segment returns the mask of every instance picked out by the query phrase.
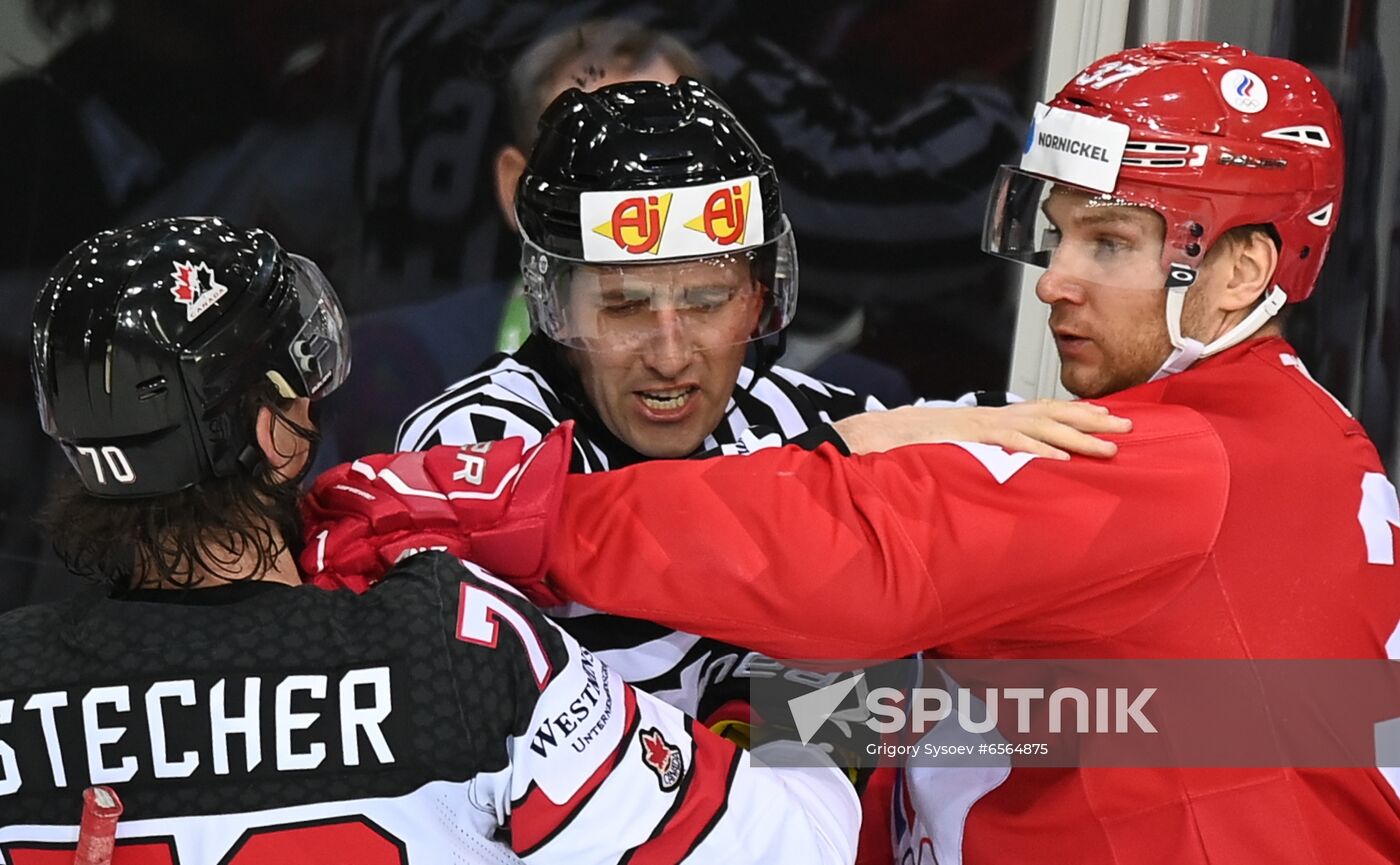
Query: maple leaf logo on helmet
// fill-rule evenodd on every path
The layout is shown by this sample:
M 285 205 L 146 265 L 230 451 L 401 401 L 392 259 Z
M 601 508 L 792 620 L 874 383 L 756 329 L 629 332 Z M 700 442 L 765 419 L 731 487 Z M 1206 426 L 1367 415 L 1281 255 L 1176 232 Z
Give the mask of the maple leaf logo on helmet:
M 216 304 L 218 300 L 227 293 L 227 288 L 216 281 L 213 270 L 205 263 L 194 264 L 187 261 L 175 264 L 172 276 L 175 282 L 170 291 L 177 302 L 186 305 L 187 321 L 193 321 Z
M 656 774 L 662 791 L 669 792 L 677 787 L 684 769 L 682 756 L 679 748 L 667 741 L 657 728 L 649 728 L 641 732 L 640 738 L 642 746 L 642 760 Z

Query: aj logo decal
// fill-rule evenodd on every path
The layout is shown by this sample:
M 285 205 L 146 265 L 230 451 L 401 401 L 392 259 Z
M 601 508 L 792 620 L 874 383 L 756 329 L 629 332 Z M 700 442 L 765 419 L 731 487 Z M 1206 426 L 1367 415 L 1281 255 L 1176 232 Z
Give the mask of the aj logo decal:
M 705 233 L 709 239 L 722 246 L 744 242 L 749 204 L 751 181 L 740 185 L 728 186 L 715 190 L 708 198 L 700 216 L 684 223 L 686 228 Z
M 623 250 L 632 254 L 657 254 L 673 194 L 667 194 L 630 197 L 619 202 L 613 210 L 610 220 L 593 228 L 593 232 L 610 238 Z

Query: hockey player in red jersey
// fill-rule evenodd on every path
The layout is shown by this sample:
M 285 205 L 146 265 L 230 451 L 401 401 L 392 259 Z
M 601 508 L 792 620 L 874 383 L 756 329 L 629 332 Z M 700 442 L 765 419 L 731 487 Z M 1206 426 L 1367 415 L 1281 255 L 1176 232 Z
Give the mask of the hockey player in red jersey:
M 1048 305 L 1065 387 L 1135 422 L 1113 459 L 1057 462 L 975 445 L 905 446 L 919 418 L 908 409 L 842 421 L 837 430 L 862 456 L 787 448 L 700 463 L 647 464 L 605 474 L 569 478 L 547 582 L 536 572 L 516 581 L 531 590 L 749 645 L 778 657 L 891 657 L 926 647 L 952 658 L 1400 658 L 1400 579 L 1394 560 L 1400 505 L 1368 438 L 1344 406 L 1315 384 L 1281 332 L 1280 310 L 1310 295 L 1334 228 L 1344 172 L 1336 106 L 1322 84 L 1302 66 L 1224 45 L 1170 42 L 1124 51 L 1092 64 L 1036 113 L 1020 167 L 1005 167 L 988 210 L 983 242 L 989 252 L 1047 266 L 1036 291 Z M 967 785 L 967 774 L 908 771 L 908 826 L 898 841 L 902 862 L 1223 865 L 1400 862 L 1400 807 L 1395 770 L 1302 768 L 1017 769 Z
M 633 689 L 510 588 L 459 557 L 428 551 L 397 549 L 386 579 L 363 594 L 304 586 L 292 551 L 299 545 L 298 486 L 316 436 L 310 403 L 338 387 L 350 367 L 340 303 L 314 263 L 284 251 L 270 235 L 207 218 L 182 218 L 99 234 L 77 247 L 56 269 L 35 303 L 33 372 L 44 429 L 62 446 L 74 469 L 52 515 L 57 546 L 78 569 L 107 579 L 74 598 L 0 616 L 0 860 L 10 865 L 74 861 L 85 786 L 110 784 L 124 804 L 112 861 L 120 865 L 296 863 L 638 863 L 853 860 L 859 821 L 856 793 L 836 767 L 776 772 L 666 704 Z M 407 496 L 422 482 L 477 485 L 455 499 L 458 514 L 473 512 L 471 543 L 511 569 L 531 569 L 540 551 L 527 535 L 550 514 L 571 450 L 567 426 L 525 451 L 519 439 L 435 455 L 393 477 Z M 789 761 L 797 743 L 777 743 L 767 762 Z

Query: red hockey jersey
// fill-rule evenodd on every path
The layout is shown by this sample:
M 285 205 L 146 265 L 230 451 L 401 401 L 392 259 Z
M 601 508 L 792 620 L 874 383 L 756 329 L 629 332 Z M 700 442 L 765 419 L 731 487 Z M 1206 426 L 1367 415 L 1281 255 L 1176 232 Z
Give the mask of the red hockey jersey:
M 980 445 L 931 445 L 854 458 L 790 448 L 704 462 L 653 464 L 571 479 L 553 565 L 555 583 L 581 603 L 748 645 L 778 657 L 893 657 L 931 646 L 943 656 L 965 658 L 1378 658 L 1400 656 L 1400 584 L 1393 527 L 1400 524 L 1400 505 L 1364 430 L 1337 401 L 1312 381 L 1286 341 L 1253 340 L 1176 375 L 1102 400 L 1136 425 L 1113 460 L 1051 461 Z M 1373 769 L 1017 769 L 1011 770 L 910 770 L 900 797 L 910 824 L 897 840 L 906 863 L 1065 862 L 1077 865 L 1349 863 L 1400 863 L 1400 775 Z

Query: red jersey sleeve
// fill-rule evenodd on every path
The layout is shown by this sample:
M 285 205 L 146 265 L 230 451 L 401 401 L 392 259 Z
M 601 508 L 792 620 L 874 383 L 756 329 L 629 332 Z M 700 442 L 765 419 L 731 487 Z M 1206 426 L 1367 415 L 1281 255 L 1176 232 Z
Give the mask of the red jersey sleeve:
M 1077 631 L 1089 636 L 1159 606 L 1165 582 L 1188 579 L 1210 551 L 1224 511 L 1230 473 L 1219 437 L 1199 414 L 1184 408 L 1145 403 L 1115 405 L 1115 412 L 1133 419 L 1136 431 L 1118 439 L 1120 450 L 1114 459 L 1053 461 L 982 445 L 947 444 L 906 447 L 882 454 L 845 458 L 829 445 L 811 453 L 790 447 L 704 461 L 657 462 L 568 479 L 563 518 L 550 565 L 554 582 L 565 594 L 589 606 L 739 643 L 780 658 L 888 658 L 962 639 L 984 637 L 1014 621 L 1018 641 L 1060 638 Z

